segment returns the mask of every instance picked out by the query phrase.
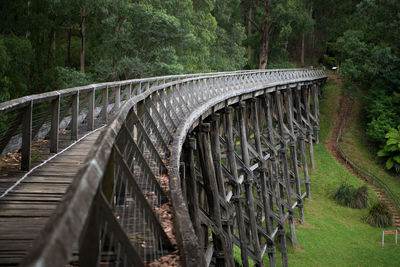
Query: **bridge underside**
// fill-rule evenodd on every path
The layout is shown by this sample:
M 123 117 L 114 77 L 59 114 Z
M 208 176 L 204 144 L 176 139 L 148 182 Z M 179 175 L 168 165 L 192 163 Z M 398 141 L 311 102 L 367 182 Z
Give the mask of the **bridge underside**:
M 250 258 L 257 266 L 263 266 L 263 259 L 269 259 L 270 265 L 275 267 L 275 256 L 278 244 L 283 264 L 287 266 L 287 225 L 289 230 L 289 240 L 292 246 L 297 247 L 295 223 L 304 223 L 304 198 L 311 198 L 308 168 L 308 159 L 314 167 L 313 142 L 318 143 L 319 115 L 318 105 L 320 84 L 309 83 L 302 85 L 294 84 L 270 88 L 226 100 L 221 104 L 214 106 L 201 116 L 191 128 L 186 138 L 180 160 L 180 174 L 182 193 L 187 204 L 190 217 L 197 238 L 196 242 L 200 250 L 199 259 L 207 266 L 234 266 L 234 250 L 244 267 L 248 266 Z M 188 258 L 195 257 L 193 251 L 188 251 Z
M 243 266 L 249 266 L 249 260 L 260 266 L 267 260 L 274 267 L 278 250 L 284 266 L 287 266 L 287 238 L 292 245 L 297 246 L 295 224 L 304 222 L 304 198 L 311 197 L 308 167 L 314 165 L 312 143 L 318 143 L 320 86 L 327 80 L 324 71 L 316 69 L 283 71 L 246 71 L 229 74 L 204 76 L 166 83 L 133 97 L 124 104 L 108 127 L 102 132 L 90 154 L 86 165 L 80 169 L 61 204 L 47 225 L 43 235 L 23 263 L 27 265 L 40 263 L 46 265 L 71 263 L 72 255 L 79 255 L 79 260 L 73 264 L 92 266 L 103 264 L 130 266 L 170 263 L 170 254 L 178 249 L 181 264 L 187 266 L 234 266 L 234 260 L 240 258 Z

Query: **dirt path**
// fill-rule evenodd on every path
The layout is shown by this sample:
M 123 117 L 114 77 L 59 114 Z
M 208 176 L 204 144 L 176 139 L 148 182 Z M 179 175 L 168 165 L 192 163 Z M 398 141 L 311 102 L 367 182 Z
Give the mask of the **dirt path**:
M 349 97 L 345 93 L 341 98 L 339 111 L 336 113 L 333 128 L 331 132 L 331 136 L 327 142 L 327 147 L 330 152 L 336 159 L 339 162 L 350 172 L 356 177 L 363 181 L 369 187 L 375 192 L 379 200 L 387 205 L 391 211 L 393 215 L 393 219 L 394 227 L 400 232 L 400 215 L 396 213 L 392 203 L 381 193 L 379 189 L 372 185 L 367 183 L 362 177 L 358 175 L 352 167 L 348 164 L 347 164 L 338 151 L 337 146 L 337 139 L 341 133 L 341 129 L 345 129 L 344 128 L 346 121 L 347 115 L 350 114 L 352 107 L 352 103 Z M 329 75 L 329 79 L 333 80 L 337 85 L 342 85 L 342 80 L 336 75 Z

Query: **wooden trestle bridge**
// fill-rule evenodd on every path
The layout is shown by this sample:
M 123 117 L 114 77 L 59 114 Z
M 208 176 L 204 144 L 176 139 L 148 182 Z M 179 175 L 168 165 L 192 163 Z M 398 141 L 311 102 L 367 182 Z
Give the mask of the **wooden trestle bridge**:
M 0 149 L 3 154 L 19 150 L 21 157 L 20 172 L 0 170 L 0 265 L 45 266 L 142 266 L 165 263 L 169 254 L 175 253 L 183 266 L 235 266 L 234 251 L 240 254 L 242 265 L 247 267 L 252 260 L 258 267 L 269 261 L 273 267 L 278 256 L 287 267 L 287 240 L 296 247 L 295 223 L 304 222 L 304 198 L 311 198 L 309 170 L 314 165 L 313 143 L 318 143 L 320 88 L 328 78 L 322 69 L 302 69 L 237 71 L 233 72 L 170 76 L 97 84 L 24 97 L 0 104 Z

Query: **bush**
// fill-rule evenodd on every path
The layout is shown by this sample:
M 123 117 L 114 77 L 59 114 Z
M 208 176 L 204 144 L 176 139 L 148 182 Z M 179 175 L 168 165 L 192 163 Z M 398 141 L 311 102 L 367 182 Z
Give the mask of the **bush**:
M 371 225 L 377 227 L 387 227 L 392 226 L 393 222 L 392 221 L 392 214 L 388 207 L 383 203 L 379 202 L 370 207 L 368 214 L 365 219 L 366 222 Z
M 368 191 L 368 189 L 366 185 L 364 185 L 362 186 L 356 190 L 353 196 L 352 202 L 350 203 L 352 208 L 362 209 L 367 207 L 369 198 Z
M 342 183 L 338 188 L 334 194 L 334 198 L 339 204 L 353 208 L 362 209 L 367 207 L 369 198 L 368 193 L 367 187 L 365 185 L 357 189 L 353 186 L 346 183 Z

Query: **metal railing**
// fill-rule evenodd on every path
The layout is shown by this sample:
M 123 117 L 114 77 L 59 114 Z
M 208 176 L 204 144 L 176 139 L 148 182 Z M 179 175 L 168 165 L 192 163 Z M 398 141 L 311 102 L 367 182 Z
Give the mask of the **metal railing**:
M 198 123 L 199 117 L 207 115 L 211 108 L 225 106 L 225 102 L 267 88 L 290 84 L 296 84 L 327 79 L 322 69 L 295 69 L 293 70 L 263 70 L 210 74 L 167 82 L 152 86 L 139 93 L 128 88 L 129 96 L 119 110 L 114 109 L 114 117 L 97 140 L 84 165 L 80 169 L 60 205 L 47 224 L 42 235 L 22 265 L 33 266 L 39 264 L 43 266 L 64 265 L 71 261 L 74 255 L 79 255 L 79 263 L 92 266 L 102 264 L 130 266 L 139 266 L 147 264 L 171 252 L 172 246 L 163 227 L 163 217 L 159 215 L 166 208 L 166 190 L 170 191 L 174 217 L 174 222 L 179 247 L 185 250 L 181 252 L 183 263 L 192 264 L 192 259 L 185 257 L 187 251 L 194 247 L 190 240 L 194 234 L 183 198 L 179 180 L 179 161 L 184 140 L 188 131 Z M 89 91 L 91 95 L 90 121 L 94 116 L 95 91 L 103 87 L 103 99 L 107 100 L 109 85 L 101 85 L 70 89 L 72 96 L 81 90 Z M 131 89 L 132 82 L 119 82 L 110 86 L 120 92 L 124 85 Z M 24 104 L 16 101 L 13 110 L 17 109 L 32 111 Z M 123 101 L 105 101 L 102 106 L 107 107 L 111 103 L 117 106 Z M 12 109 L 10 105 L 0 107 L 1 114 Z M 50 93 L 49 100 L 59 99 L 59 93 Z M 170 188 L 165 188 L 165 178 L 168 173 L 167 182 Z M 33 103 L 33 98 L 27 98 L 24 102 Z
M 66 89 L 28 96 L 0 103 L 0 153 L 3 157 L 9 152 L 20 150 L 21 156 L 21 169 L 25 171 L 31 169 L 31 151 L 32 143 L 38 140 L 45 139 L 49 140 L 49 153 L 58 153 L 61 136 L 65 140 L 77 140 L 79 135 L 83 132 L 91 131 L 107 123 L 107 122 L 125 101 L 154 87 L 173 81 L 196 77 L 218 75 L 225 74 L 223 73 L 175 75 L 102 83 Z M 235 73 L 244 73 L 249 71 L 243 70 Z
M 345 162 L 350 165 L 353 170 L 360 176 L 369 183 L 379 188 L 379 189 L 385 196 L 389 198 L 390 202 L 392 202 L 397 213 L 400 213 L 400 202 L 398 198 L 384 181 L 374 174 L 362 167 L 349 157 L 344 151 L 341 146 L 340 141 L 342 134 L 343 129 L 345 125 L 346 117 L 351 109 L 351 104 L 345 112 L 345 115 L 343 119 L 339 128 L 339 132 L 338 136 L 336 140 L 336 144 L 337 150 Z

